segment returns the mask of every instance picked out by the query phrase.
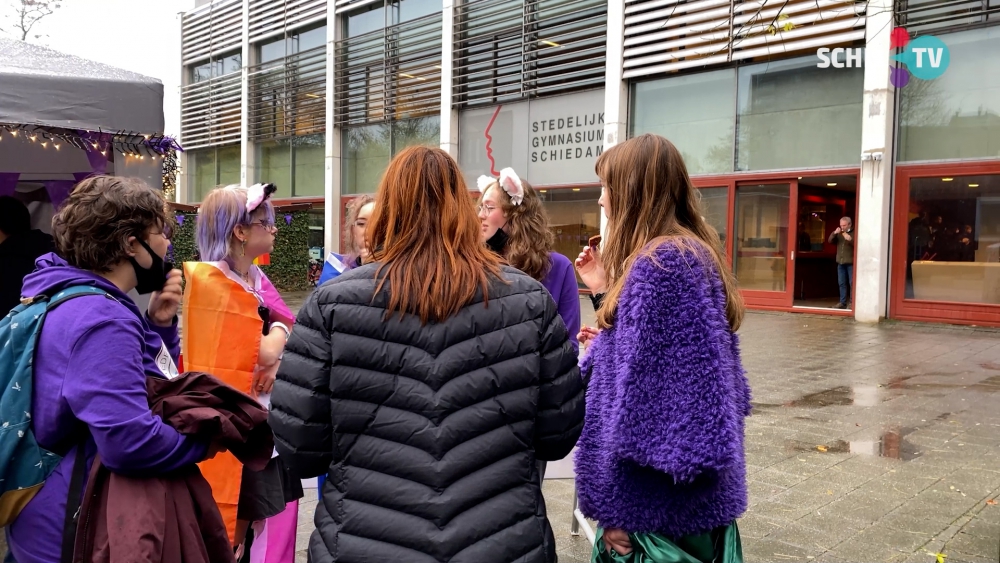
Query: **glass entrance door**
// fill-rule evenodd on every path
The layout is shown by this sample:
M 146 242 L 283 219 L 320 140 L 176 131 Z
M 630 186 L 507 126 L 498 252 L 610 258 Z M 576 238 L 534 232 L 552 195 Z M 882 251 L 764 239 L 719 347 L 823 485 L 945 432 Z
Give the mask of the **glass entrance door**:
M 759 306 L 788 307 L 792 305 L 793 294 L 795 247 L 790 243 L 796 236 L 793 216 L 797 194 L 797 182 L 792 181 L 780 183 L 758 184 L 737 184 L 736 189 L 733 241 L 733 264 L 740 287 L 748 304 Z

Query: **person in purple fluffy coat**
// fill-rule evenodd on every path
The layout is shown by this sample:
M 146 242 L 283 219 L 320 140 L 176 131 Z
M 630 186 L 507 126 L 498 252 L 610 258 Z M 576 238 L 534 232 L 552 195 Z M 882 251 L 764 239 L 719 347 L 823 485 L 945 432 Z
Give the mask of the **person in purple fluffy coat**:
M 600 526 L 593 559 L 600 562 L 637 561 L 743 561 L 736 521 L 747 508 L 747 493 L 744 448 L 744 422 L 751 409 L 749 385 L 742 367 L 737 334 L 745 308 L 717 233 L 703 220 L 699 200 L 678 149 L 663 137 L 645 134 L 608 149 L 597 160 L 596 169 L 603 186 L 599 202 L 608 221 L 600 255 L 608 289 L 596 314 L 600 331 L 584 356 L 581 372 L 589 379 L 585 425 L 575 458 L 580 509 Z

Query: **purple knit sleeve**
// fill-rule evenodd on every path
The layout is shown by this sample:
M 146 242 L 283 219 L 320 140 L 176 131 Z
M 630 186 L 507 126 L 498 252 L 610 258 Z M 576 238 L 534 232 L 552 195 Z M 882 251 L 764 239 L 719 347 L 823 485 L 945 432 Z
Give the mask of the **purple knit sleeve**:
M 177 317 L 174 317 L 171 325 L 167 327 L 160 326 L 153 322 L 147 315 L 146 321 L 151 330 L 157 334 L 161 339 L 166 347 L 174 362 L 178 362 L 180 351 L 180 344 L 179 325 Z
M 561 289 L 557 305 L 559 313 L 563 320 L 569 335 L 571 343 L 575 351 L 579 351 L 579 343 L 577 337 L 581 327 L 581 313 L 579 291 L 573 266 L 567 259 L 563 258 L 561 262 L 563 271 L 561 277 Z
M 724 299 L 720 302 L 716 275 L 709 258 L 667 243 L 657 250 L 655 262 L 651 257 L 640 258 L 633 267 L 620 297 L 616 322 L 620 340 L 634 344 L 625 349 L 617 376 L 618 396 L 614 424 L 619 456 L 670 475 L 678 482 L 689 482 L 702 473 L 721 470 L 738 462 L 746 395 L 742 387 L 743 377 L 724 310 Z

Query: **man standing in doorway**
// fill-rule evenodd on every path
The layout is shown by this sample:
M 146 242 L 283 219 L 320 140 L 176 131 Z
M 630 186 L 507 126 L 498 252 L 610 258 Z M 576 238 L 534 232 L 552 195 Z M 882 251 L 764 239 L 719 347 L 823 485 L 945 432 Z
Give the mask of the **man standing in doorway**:
M 853 260 L 855 241 L 852 220 L 848 217 L 840 218 L 839 227 L 829 237 L 828 242 L 837 244 L 836 260 L 837 264 L 840 293 L 840 300 L 835 309 L 850 309 L 853 274 Z

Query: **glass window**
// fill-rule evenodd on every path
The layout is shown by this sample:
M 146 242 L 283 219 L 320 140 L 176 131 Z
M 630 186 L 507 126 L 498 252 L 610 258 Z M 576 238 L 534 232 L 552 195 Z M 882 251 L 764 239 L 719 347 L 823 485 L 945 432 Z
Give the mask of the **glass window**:
M 913 178 L 910 182 L 910 207 L 909 211 L 906 298 L 920 300 L 991 304 L 1000 305 L 1000 175 Z
M 216 147 L 186 151 L 187 159 L 187 168 L 191 171 L 188 175 L 188 196 L 191 201 L 196 202 L 202 201 L 210 191 L 220 185 L 239 184 L 240 180 L 241 157 L 239 144 L 220 147 Z
M 207 62 L 191 68 L 191 82 L 196 83 L 209 80 L 213 77 L 213 62 Z
M 277 189 L 274 195 L 275 198 L 287 198 L 292 196 L 291 161 L 291 152 L 289 140 L 284 139 L 269 141 L 259 144 L 258 181 L 273 183 Z
M 325 136 L 320 134 L 263 142 L 258 145 L 259 164 L 258 169 L 258 181 L 275 183 L 277 189 L 275 197 L 282 198 L 311 196 L 322 197 L 325 192 Z
M 324 172 L 325 168 L 325 135 L 312 135 L 293 138 L 294 156 L 293 192 L 295 197 L 310 196 L 323 196 L 325 192 Z
M 188 174 L 189 190 L 189 197 L 194 201 L 201 201 L 209 191 L 217 185 L 216 158 L 216 152 L 214 148 L 187 151 L 188 168 L 193 172 Z
M 727 232 L 728 210 L 729 209 L 728 198 L 729 192 L 728 187 L 710 187 L 697 189 L 701 197 L 701 211 L 705 220 L 718 232 L 724 248 L 727 238 L 728 230 Z
M 442 4 L 440 0 L 402 0 L 392 3 L 390 8 L 392 12 L 392 23 L 397 24 L 416 19 L 433 14 L 442 10 Z
M 690 174 L 723 173 L 733 171 L 733 146 L 736 127 L 735 107 L 736 101 L 736 73 L 734 69 L 724 70 L 653 81 L 636 83 L 633 88 L 633 109 L 630 121 L 632 137 L 647 133 L 654 133 L 668 138 L 680 151 Z
M 344 147 L 342 194 L 375 193 L 382 174 L 389 163 L 391 152 L 391 135 L 389 123 L 382 123 L 344 129 L 343 149 Z
M 315 274 L 312 280 L 313 286 L 317 282 L 321 273 L 323 261 L 325 257 L 324 250 L 325 214 L 323 205 L 317 205 L 308 211 L 309 229 L 308 241 L 311 265 L 318 266 L 315 271 L 311 268 L 310 273 Z
M 260 44 L 260 62 L 265 63 L 284 58 L 286 54 L 286 40 L 281 38 L 267 43 Z
M 217 185 L 222 185 L 241 184 L 241 152 L 239 144 L 225 147 L 219 147 L 217 151 L 218 173 Z
M 961 27 L 969 27 L 985 21 L 994 22 L 1000 20 L 1000 13 L 986 14 L 987 9 L 1000 7 L 1000 0 L 968 0 L 956 2 L 944 2 L 940 0 L 907 0 L 903 5 L 907 11 L 912 12 L 913 16 L 906 16 L 903 26 L 907 28 L 918 27 L 921 35 L 932 34 L 938 36 L 937 30 Z M 970 14 L 965 17 L 958 17 L 963 14 Z
M 362 11 L 350 14 L 345 19 L 345 34 L 347 38 L 355 37 L 361 35 L 379 30 L 384 28 L 386 24 L 385 17 L 385 9 L 382 3 L 380 2 L 366 8 Z
M 435 115 L 426 117 L 348 128 L 343 133 L 344 158 L 342 194 L 375 193 L 383 173 L 392 157 L 406 147 L 415 145 L 438 146 L 440 142 L 440 131 L 439 116 Z
M 426 117 L 395 121 L 392 125 L 393 147 L 394 156 L 406 147 L 419 145 L 436 147 L 440 145 L 440 118 L 438 114 Z
M 224 56 L 221 60 L 221 75 L 224 75 L 240 71 L 242 67 L 242 55 L 239 53 Z
M 191 67 L 191 82 L 196 83 L 208 80 L 231 73 L 240 71 L 242 67 L 242 57 L 240 53 L 234 53 Z
M 292 53 L 300 53 L 326 44 L 326 25 L 305 31 L 296 34 L 291 37 L 292 49 Z
M 756 64 L 738 69 L 737 170 L 767 170 L 848 165 L 856 166 L 860 160 L 864 68 L 817 68 L 815 55 L 799 58 Z
M 785 292 L 787 265 L 786 259 L 788 247 L 788 220 L 790 196 L 790 186 L 786 184 L 738 186 L 736 191 L 734 264 L 739 285 L 742 289 Z
M 937 36 L 949 47 L 950 63 L 943 75 L 937 79 L 926 81 L 912 77 L 907 85 L 899 91 L 899 161 L 909 161 L 1000 157 L 1000 59 L 995 54 L 1000 51 L 1000 28 L 992 27 L 976 30 Z
M 554 250 L 572 260 L 576 259 L 583 247 L 587 245 L 590 237 L 600 234 L 600 208 L 596 203 L 600 196 L 600 188 L 586 188 L 539 190 L 539 195 L 544 203 L 549 219 L 549 227 L 554 236 Z M 577 275 L 578 286 L 584 288 L 582 282 Z

